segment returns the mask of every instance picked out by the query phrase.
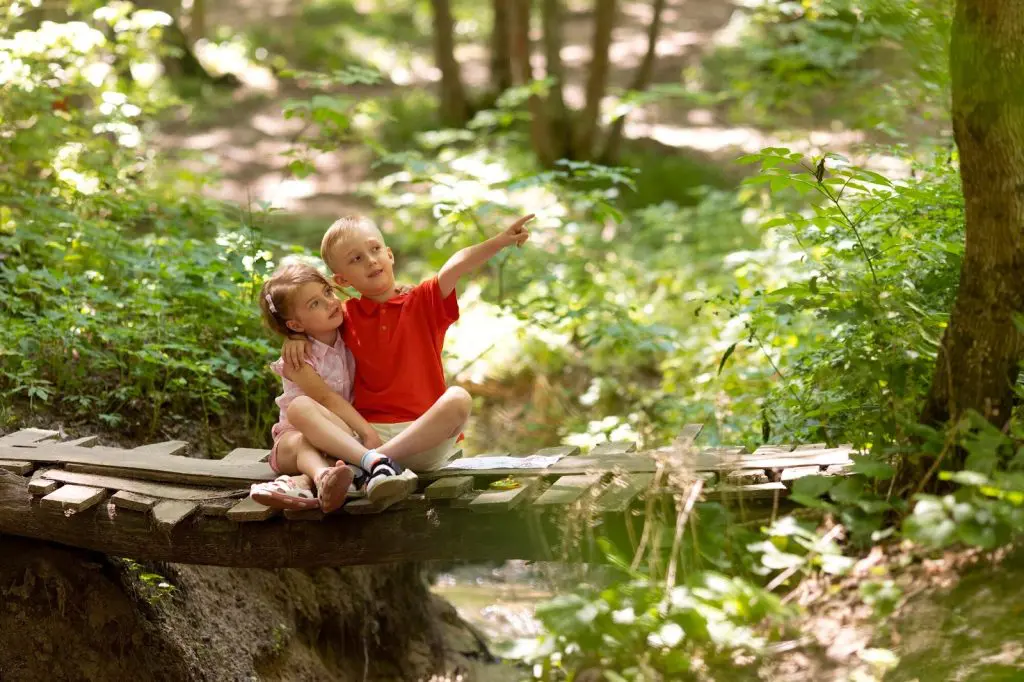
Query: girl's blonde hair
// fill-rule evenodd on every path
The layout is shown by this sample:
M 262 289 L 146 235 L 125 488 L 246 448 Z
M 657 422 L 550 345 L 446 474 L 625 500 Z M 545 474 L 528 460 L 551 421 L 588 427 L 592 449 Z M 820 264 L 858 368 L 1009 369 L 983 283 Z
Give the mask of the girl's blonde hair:
M 321 283 L 326 287 L 334 287 L 331 283 L 321 272 L 311 265 L 302 262 L 292 261 L 280 265 L 264 283 L 260 292 L 259 304 L 264 321 L 271 330 L 283 336 L 294 333 L 286 324 L 291 315 L 292 295 L 297 288 L 304 284 L 314 282 Z

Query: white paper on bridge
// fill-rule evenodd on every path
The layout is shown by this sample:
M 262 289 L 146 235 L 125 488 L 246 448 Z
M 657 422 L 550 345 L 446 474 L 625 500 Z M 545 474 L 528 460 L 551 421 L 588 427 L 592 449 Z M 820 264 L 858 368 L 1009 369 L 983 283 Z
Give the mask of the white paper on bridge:
M 488 456 L 468 457 L 455 460 L 446 465 L 443 469 L 465 469 L 469 470 L 492 469 L 546 469 L 562 458 L 562 455 L 543 456 L 538 454 L 524 457 L 500 456 Z

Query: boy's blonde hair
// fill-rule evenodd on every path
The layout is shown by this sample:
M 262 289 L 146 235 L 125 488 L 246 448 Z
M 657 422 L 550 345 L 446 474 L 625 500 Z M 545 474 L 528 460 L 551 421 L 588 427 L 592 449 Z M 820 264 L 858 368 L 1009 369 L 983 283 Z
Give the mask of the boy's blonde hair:
M 293 333 L 287 326 L 287 321 L 291 315 L 292 295 L 300 285 L 312 282 L 322 283 L 326 287 L 334 287 L 331 283 L 321 272 L 311 265 L 298 261 L 283 262 L 264 283 L 260 292 L 259 304 L 264 321 L 271 330 L 283 336 Z
M 356 215 L 348 215 L 338 219 L 329 227 L 322 240 L 320 254 L 323 261 L 333 273 L 337 273 L 340 264 L 332 261 L 332 252 L 339 241 L 353 231 L 357 229 L 367 229 L 375 231 L 380 235 L 383 243 L 383 236 L 375 223 L 366 216 Z

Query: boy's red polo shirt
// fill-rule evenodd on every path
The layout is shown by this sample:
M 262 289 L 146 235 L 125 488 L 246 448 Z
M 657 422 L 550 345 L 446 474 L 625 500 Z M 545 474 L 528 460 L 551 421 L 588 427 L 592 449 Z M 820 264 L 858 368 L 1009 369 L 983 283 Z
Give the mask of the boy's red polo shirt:
M 449 326 L 459 318 L 459 307 L 455 290 L 447 298 L 442 299 L 437 278 L 433 277 L 406 293 L 380 304 L 368 298 L 348 299 L 344 305 L 346 319 L 343 328 L 343 338 L 356 360 L 353 405 L 369 423 L 395 423 L 413 421 L 427 411 L 447 389 L 441 356 L 445 334 Z

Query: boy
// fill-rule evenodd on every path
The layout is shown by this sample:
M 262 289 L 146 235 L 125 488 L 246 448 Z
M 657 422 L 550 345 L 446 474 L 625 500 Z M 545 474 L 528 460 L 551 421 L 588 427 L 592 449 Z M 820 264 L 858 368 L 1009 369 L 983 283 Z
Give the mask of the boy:
M 400 476 L 404 467 L 414 471 L 429 471 L 445 464 L 470 415 L 471 397 L 464 389 L 446 386 L 441 354 L 447 328 L 460 317 L 455 287 L 462 276 L 481 266 L 501 250 L 514 244 L 520 246 L 530 238 L 525 225 L 535 217 L 531 214 L 521 218 L 498 236 L 458 252 L 443 265 L 437 275 L 408 290 L 396 287 L 393 270 L 394 258 L 379 229 L 367 217 L 343 217 L 330 226 L 322 241 L 321 254 L 338 286 L 355 288 L 362 296 L 345 301 L 343 339 L 357 361 L 352 404 L 372 427 L 366 447 L 374 448 L 365 454 L 360 466 L 363 472 L 389 470 Z M 309 342 L 305 339 L 293 339 L 285 342 L 282 355 L 290 365 L 299 368 Z M 357 471 L 356 489 L 365 483 L 365 474 Z M 386 460 L 389 467 L 374 466 Z

